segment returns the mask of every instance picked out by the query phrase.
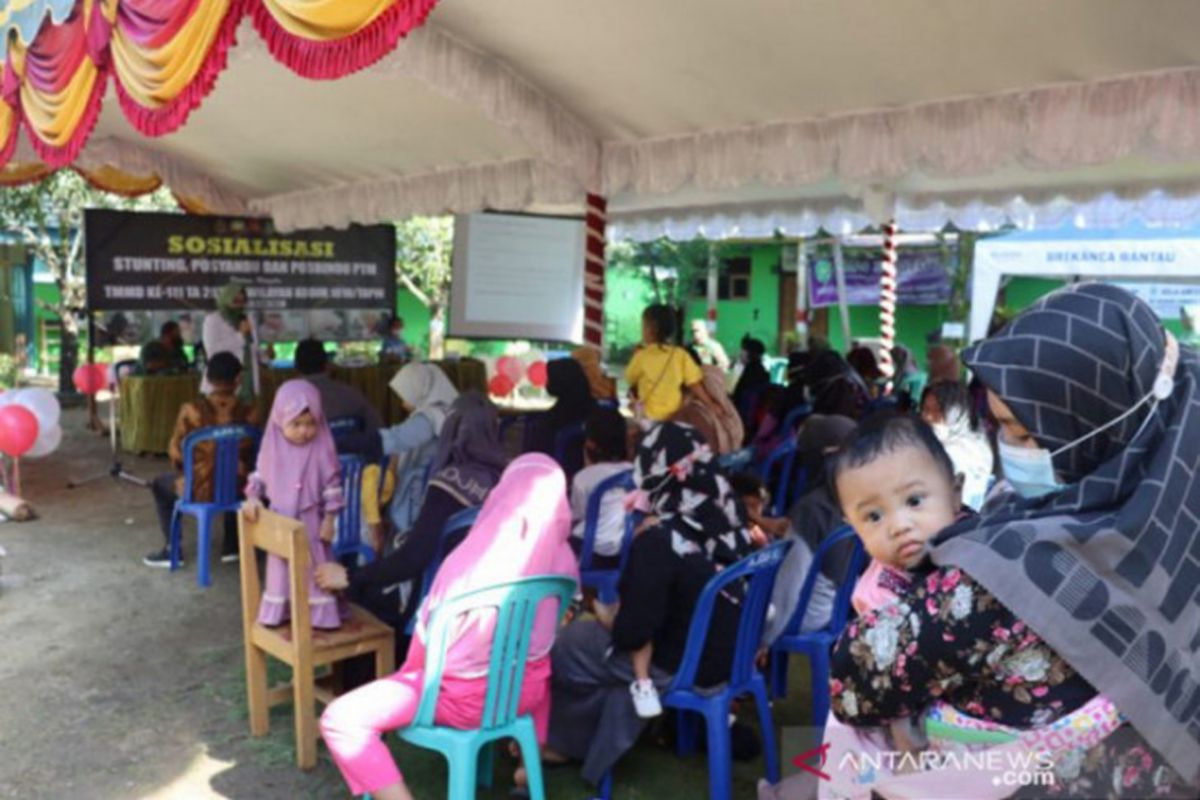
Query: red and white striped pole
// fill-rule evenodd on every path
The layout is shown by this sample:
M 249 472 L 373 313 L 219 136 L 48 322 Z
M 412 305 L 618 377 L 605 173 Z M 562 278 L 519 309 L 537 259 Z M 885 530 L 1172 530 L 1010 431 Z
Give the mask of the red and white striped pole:
M 605 256 L 606 240 L 607 208 L 606 199 L 602 196 L 588 193 L 587 197 L 584 299 L 584 342 L 602 349 L 604 336 Z
M 896 326 L 897 284 L 897 264 L 896 225 L 894 220 L 884 224 L 883 229 L 880 310 L 881 340 L 880 368 L 885 381 L 885 394 L 892 394 L 895 371 L 892 350 L 895 344 Z

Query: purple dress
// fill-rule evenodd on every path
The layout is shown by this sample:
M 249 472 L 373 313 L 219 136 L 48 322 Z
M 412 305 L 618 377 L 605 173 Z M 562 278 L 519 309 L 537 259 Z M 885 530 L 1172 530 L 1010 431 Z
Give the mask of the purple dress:
M 317 587 L 314 578 L 315 567 L 333 560 L 331 546 L 320 539 L 321 522 L 324 514 L 334 514 L 343 507 L 340 466 L 331 434 L 324 418 L 319 392 L 310 382 L 293 379 L 283 384 L 277 392 L 259 453 L 256 470 L 250 477 L 246 491 L 247 498 L 269 499 L 272 511 L 303 522 L 308 536 L 311 570 L 307 577 L 312 627 L 322 629 L 337 629 L 350 614 L 345 602 Z M 266 626 L 277 626 L 290 619 L 290 589 L 287 563 L 272 554 L 267 563 L 265 586 L 257 621 Z M 284 433 L 285 427 L 308 412 L 316 424 L 316 435 L 305 444 L 293 444 Z
M 290 589 L 287 562 L 274 555 L 268 555 L 265 584 L 257 621 L 265 626 L 276 626 L 290 620 Z M 308 537 L 310 562 L 313 571 L 319 565 L 334 560 L 331 545 L 321 540 L 319 535 L 322 518 L 326 512 L 336 513 L 344 504 L 340 478 L 323 491 L 323 506 L 314 506 L 293 517 L 304 523 Z M 324 591 L 317 586 L 314 579 L 314 571 L 307 578 L 312 627 L 320 629 L 337 629 L 349 616 L 349 607 L 344 598 Z M 262 499 L 264 486 L 256 472 L 250 478 L 246 496 Z

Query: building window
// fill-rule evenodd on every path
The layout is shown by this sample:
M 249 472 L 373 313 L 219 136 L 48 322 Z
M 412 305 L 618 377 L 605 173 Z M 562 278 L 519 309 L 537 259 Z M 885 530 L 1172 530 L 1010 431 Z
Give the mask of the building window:
M 751 272 L 751 259 L 747 257 L 724 259 L 718 285 L 718 295 L 720 300 L 750 300 Z
M 750 300 L 751 269 L 752 261 L 750 257 L 739 257 L 722 259 L 720 270 L 718 274 L 718 300 L 724 301 Z M 695 279 L 693 290 L 694 296 L 700 298 L 707 298 L 707 278 L 704 274 Z

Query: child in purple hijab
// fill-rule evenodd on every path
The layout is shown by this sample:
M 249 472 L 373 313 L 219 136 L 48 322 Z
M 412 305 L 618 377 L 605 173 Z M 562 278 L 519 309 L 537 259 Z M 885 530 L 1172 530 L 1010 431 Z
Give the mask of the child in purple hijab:
M 304 522 L 308 535 L 312 568 L 333 560 L 330 544 L 334 537 L 336 515 L 343 505 L 340 466 L 333 439 L 324 417 L 319 392 L 306 380 L 290 380 L 281 386 L 276 394 L 254 472 L 249 478 L 243 510 L 248 520 L 255 521 L 265 496 L 274 512 Z M 273 554 L 267 560 L 265 587 L 257 621 L 266 626 L 279 625 L 290 618 L 290 594 L 287 563 Z M 336 629 L 346 617 L 347 608 L 341 608 L 335 596 L 320 589 L 309 574 L 309 598 L 312 627 L 320 629 Z

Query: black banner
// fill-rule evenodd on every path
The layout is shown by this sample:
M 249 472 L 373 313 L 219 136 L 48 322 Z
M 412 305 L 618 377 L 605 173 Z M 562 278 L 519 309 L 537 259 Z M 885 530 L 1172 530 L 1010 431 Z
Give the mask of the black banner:
M 276 233 L 270 220 L 102 210 L 85 211 L 85 251 L 88 305 L 92 311 L 159 311 L 188 309 L 211 310 L 216 291 L 233 280 L 246 284 L 249 310 L 279 312 L 321 309 L 393 309 L 396 300 L 394 225 L 353 226 L 346 230 L 319 230 Z

